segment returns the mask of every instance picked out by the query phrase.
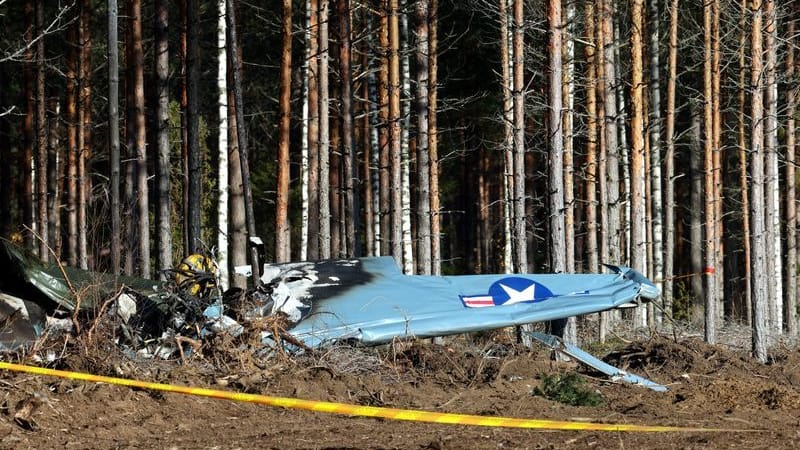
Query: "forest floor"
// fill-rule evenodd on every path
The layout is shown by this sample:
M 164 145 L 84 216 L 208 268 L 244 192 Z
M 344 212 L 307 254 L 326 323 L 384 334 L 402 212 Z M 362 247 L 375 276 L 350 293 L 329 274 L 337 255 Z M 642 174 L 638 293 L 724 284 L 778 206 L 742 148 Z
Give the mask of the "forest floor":
M 800 446 L 800 354 L 796 348 L 780 347 L 767 365 L 760 365 L 735 346 L 710 346 L 695 337 L 652 336 L 589 349 L 632 372 L 669 386 L 669 392 L 659 393 L 641 387 L 612 383 L 598 373 L 574 363 L 554 362 L 545 348 L 523 349 L 490 335 L 449 338 L 442 346 L 421 340 L 373 348 L 338 347 L 314 354 L 258 360 L 234 347 L 210 349 L 188 361 L 132 360 L 111 346 L 70 344 L 56 366 L 64 369 L 183 385 L 278 396 L 376 406 L 509 417 L 730 429 L 726 432 L 659 432 L 653 433 L 532 430 L 407 422 L 335 415 L 31 375 L 0 372 L 0 448 L 65 448 L 88 449 L 124 448 L 409 449 L 638 448 L 795 448 Z M 579 373 L 589 391 L 600 394 L 602 401 L 598 406 L 571 406 L 533 393 L 549 376 Z M 29 415 L 23 406 L 40 403 Z

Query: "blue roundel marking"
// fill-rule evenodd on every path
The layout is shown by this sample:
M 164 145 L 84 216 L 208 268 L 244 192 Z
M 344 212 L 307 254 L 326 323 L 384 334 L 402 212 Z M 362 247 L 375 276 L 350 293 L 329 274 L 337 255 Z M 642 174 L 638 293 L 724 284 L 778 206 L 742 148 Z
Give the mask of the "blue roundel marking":
M 545 286 L 529 279 L 518 277 L 507 277 L 493 283 L 489 289 L 488 293 L 493 299 L 495 305 L 512 304 L 525 302 L 528 303 L 542 301 L 553 296 L 553 293 Z

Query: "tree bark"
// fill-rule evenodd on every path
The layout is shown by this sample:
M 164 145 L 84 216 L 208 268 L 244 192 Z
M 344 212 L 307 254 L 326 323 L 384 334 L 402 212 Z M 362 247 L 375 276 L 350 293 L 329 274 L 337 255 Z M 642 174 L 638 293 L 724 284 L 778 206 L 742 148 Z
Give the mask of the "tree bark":
M 795 116 L 797 109 L 797 91 L 798 87 L 796 75 L 794 46 L 796 42 L 795 31 L 797 21 L 793 18 L 788 21 L 787 28 L 787 34 L 789 41 L 787 46 L 785 75 L 789 85 L 786 92 L 786 113 L 787 117 L 786 128 L 786 160 L 785 169 L 786 191 L 785 197 L 786 225 L 786 287 L 784 308 L 785 314 L 786 334 L 791 337 L 797 336 L 797 236 L 796 179 L 796 129 Z M 793 8 L 789 11 L 796 12 L 797 8 Z
M 650 123 L 649 131 L 651 180 L 652 218 L 653 271 L 652 278 L 662 292 L 664 291 L 664 249 L 663 240 L 664 236 L 663 219 L 664 213 L 662 191 L 663 182 L 661 169 L 662 165 L 661 153 L 662 149 L 661 136 L 661 108 L 660 51 L 659 47 L 660 41 L 659 24 L 661 19 L 660 15 L 659 0 L 649 0 L 649 22 L 651 26 L 650 30 L 649 49 L 650 63 L 649 67 Z M 661 324 L 663 309 L 656 314 L 655 318 L 659 326 Z
M 218 192 L 217 215 L 217 252 L 216 261 L 218 266 L 220 287 L 225 290 L 230 287 L 231 272 L 229 267 L 230 255 L 229 235 L 231 230 L 229 218 L 230 201 L 229 158 L 229 144 L 228 97 L 227 69 L 228 65 L 226 29 L 226 0 L 217 0 L 216 6 L 218 15 L 217 24 L 217 86 L 218 134 L 217 138 L 218 148 L 218 165 L 217 180 Z
M 588 273 L 596 273 L 599 269 L 599 262 L 597 232 L 597 165 L 598 123 L 597 100 L 597 61 L 596 57 L 597 45 L 595 23 L 595 10 L 593 1 L 587 1 L 584 8 L 586 24 L 586 34 L 587 43 L 584 48 L 586 64 L 586 125 L 587 129 L 586 146 L 585 181 L 586 203 L 586 253 L 588 264 L 587 269 Z
M 339 0 L 338 5 L 340 36 L 339 55 L 342 91 L 341 96 L 341 130 L 344 177 L 344 194 L 345 244 L 348 256 L 355 257 L 361 256 L 359 234 L 359 212 L 360 208 L 356 186 L 358 179 L 354 138 L 353 95 L 352 56 L 351 11 L 350 0 Z
M 783 324 L 782 255 L 781 250 L 779 168 L 778 163 L 778 123 L 777 119 L 778 87 L 776 75 L 777 57 L 777 20 L 774 0 L 765 0 L 764 49 L 766 56 L 764 71 L 766 76 L 765 97 L 766 114 L 764 127 L 765 137 L 764 143 L 765 163 L 765 228 L 767 273 L 770 281 L 767 283 L 769 304 L 769 325 L 772 329 L 771 334 L 778 337 L 782 332 Z
M 156 40 L 155 59 L 155 69 L 157 81 L 156 129 L 157 165 L 157 181 L 158 205 L 156 217 L 157 223 L 157 246 L 158 250 L 157 267 L 160 274 L 165 277 L 164 271 L 172 267 L 172 235 L 171 212 L 170 183 L 169 107 L 169 82 L 168 5 L 167 0 L 159 0 L 156 4 L 155 33 Z M 220 150 L 220 155 L 227 154 L 227 148 Z M 227 133 L 227 129 L 220 129 L 220 133 Z M 220 252 L 228 249 L 220 248 Z
M 260 277 L 261 269 L 259 262 L 258 247 L 255 245 L 258 239 L 256 233 L 252 192 L 250 184 L 250 178 L 248 158 L 248 145 L 244 115 L 244 109 L 239 51 L 238 44 L 234 0 L 227 0 L 226 17 L 227 21 L 228 41 L 232 44 L 229 49 L 232 71 L 232 79 L 236 120 L 236 128 L 239 153 L 242 186 L 247 232 L 249 238 L 251 269 L 254 287 L 259 287 L 261 283 Z
M 329 168 L 330 154 L 329 113 L 329 49 L 328 24 L 329 10 L 329 0 L 319 0 L 319 36 L 319 61 L 318 77 L 319 85 L 319 178 L 318 182 L 319 202 L 319 257 L 323 259 L 331 258 L 331 218 L 330 195 L 329 189 L 330 185 L 330 172 Z
M 431 245 L 432 271 L 433 275 L 441 275 L 440 214 L 439 174 L 437 108 L 438 102 L 438 0 L 430 0 L 429 17 L 429 38 L 428 71 L 429 95 L 428 104 L 428 147 L 430 163 L 431 231 Z
M 748 12 L 748 0 L 742 0 L 740 20 L 739 59 L 738 111 L 737 118 L 738 125 L 737 142 L 740 168 L 739 172 L 742 209 L 742 227 L 744 258 L 743 264 L 744 268 L 745 289 L 744 296 L 744 310 L 745 322 L 748 327 L 752 326 L 752 318 L 753 308 L 752 299 L 751 254 L 749 192 L 747 162 L 746 124 L 745 120 L 746 98 L 745 91 L 748 87 L 746 83 L 746 72 L 745 51 L 747 38 L 746 19 Z
M 526 226 L 525 187 L 525 153 L 524 74 L 524 11 L 523 0 L 514 0 L 513 8 L 513 51 L 513 90 L 514 126 L 514 171 L 514 241 L 515 245 L 515 270 L 519 273 L 528 272 Z
M 716 232 L 714 175 L 713 156 L 713 104 L 715 100 L 712 96 L 712 7 L 711 3 L 705 3 L 704 8 L 704 81 L 703 85 L 704 109 L 703 115 L 704 133 L 704 190 L 705 200 L 704 209 L 705 213 L 704 224 L 705 234 L 704 238 L 705 266 L 703 271 L 705 281 L 704 296 L 705 314 L 705 341 L 712 344 L 716 342 L 716 280 L 715 276 L 716 258 Z
M 188 144 L 187 148 L 188 164 L 188 202 L 187 206 L 188 222 L 187 234 L 188 234 L 189 253 L 201 252 L 203 244 L 201 231 L 202 189 L 202 173 L 199 134 L 199 121 L 200 117 L 199 104 L 200 63 L 199 46 L 200 8 L 198 0 L 188 0 L 187 47 L 187 134 Z
M 276 262 L 287 262 L 291 260 L 290 247 L 290 229 L 288 221 L 289 185 L 289 158 L 290 136 L 291 101 L 292 38 L 292 0 L 283 0 L 283 13 L 281 27 L 282 50 L 281 50 L 279 90 L 279 106 L 280 112 L 278 138 L 276 204 L 275 251 Z
M 45 89 L 46 79 L 45 44 L 44 39 L 39 39 L 36 43 L 36 91 L 35 98 L 36 104 L 34 126 L 36 133 L 36 200 L 37 210 L 36 231 L 38 235 L 38 256 L 44 262 L 49 262 L 49 257 L 47 199 L 48 194 L 47 171 L 47 159 L 46 104 Z M 37 0 L 35 6 L 36 35 L 40 36 L 44 29 L 44 0 Z
M 631 124 L 631 197 L 630 201 L 631 207 L 631 267 L 646 274 L 646 258 L 645 235 L 646 231 L 645 210 L 645 162 L 644 121 L 643 88 L 643 57 L 642 53 L 643 42 L 642 37 L 644 0 L 633 0 L 632 7 L 631 54 L 632 59 L 631 104 L 632 109 Z M 646 325 L 644 308 L 638 307 L 634 315 L 634 327 L 641 327 Z
M 388 10 L 389 50 L 389 81 L 388 85 L 389 97 L 389 115 L 388 119 L 390 150 L 391 174 L 391 253 L 398 265 L 402 267 L 403 263 L 402 228 L 402 192 L 400 102 L 401 93 L 400 76 L 400 61 L 399 48 L 400 44 L 399 29 L 399 9 L 398 0 L 389 0 Z
M 767 361 L 767 350 L 771 344 L 769 320 L 768 276 L 767 251 L 765 239 L 765 224 L 764 211 L 765 205 L 764 190 L 764 123 L 763 98 L 762 31 L 763 13 L 761 0 L 751 0 L 751 82 L 752 93 L 751 98 L 751 195 L 750 208 L 752 224 L 751 228 L 752 250 L 752 287 L 753 315 L 752 340 L 754 357 L 762 363 Z
M 319 110 L 320 106 L 319 99 L 318 73 L 319 69 L 319 5 L 318 0 L 309 0 L 307 4 L 308 12 L 308 30 L 306 34 L 307 44 L 310 54 L 308 76 L 308 114 L 309 118 L 308 125 L 308 182 L 309 188 L 308 203 L 309 207 L 308 214 L 308 258 L 312 260 L 320 259 L 320 247 L 319 232 L 320 228 L 319 191 L 319 157 L 320 153 L 319 144 Z
M 146 128 L 144 96 L 144 55 L 142 38 L 141 0 L 132 0 L 130 4 L 131 11 L 130 24 L 132 36 L 132 42 L 133 85 L 135 116 L 135 131 L 136 185 L 137 225 L 138 266 L 140 275 L 145 278 L 149 278 L 150 274 L 149 200 L 147 178 Z
M 665 142 L 667 146 L 664 163 L 665 169 L 664 218 L 665 227 L 664 232 L 664 286 L 662 293 L 664 313 L 671 319 L 673 313 L 672 309 L 674 284 L 673 279 L 674 272 L 675 222 L 674 212 L 675 208 L 675 121 L 676 113 L 675 109 L 677 70 L 677 56 L 678 12 L 679 0 L 671 0 L 670 11 L 670 24 L 667 93 Z
M 429 55 L 428 32 L 429 0 L 419 0 L 416 4 L 416 32 L 417 36 L 416 63 L 417 72 L 416 81 L 417 134 L 416 157 L 418 179 L 417 226 L 417 273 L 424 275 L 431 275 L 431 237 L 430 182 L 430 171 L 428 147 L 428 59 Z

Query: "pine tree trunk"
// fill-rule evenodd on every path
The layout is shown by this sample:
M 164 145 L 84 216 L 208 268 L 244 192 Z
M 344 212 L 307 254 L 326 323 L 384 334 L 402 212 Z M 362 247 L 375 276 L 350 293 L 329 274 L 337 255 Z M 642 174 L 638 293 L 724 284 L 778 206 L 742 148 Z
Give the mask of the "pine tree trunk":
M 347 256 L 361 256 L 361 244 L 359 238 L 359 218 L 360 206 L 356 185 L 358 177 L 357 168 L 353 111 L 352 47 L 350 0 L 339 0 L 338 5 L 340 32 L 340 66 L 342 91 L 341 96 L 341 118 L 344 179 L 344 203 L 345 239 L 347 251 Z
M 132 0 L 130 22 L 133 46 L 132 50 L 134 106 L 135 110 L 135 129 L 136 185 L 137 225 L 138 266 L 140 275 L 145 278 L 149 278 L 150 272 L 149 200 L 147 178 L 146 128 L 144 96 L 144 56 L 142 38 L 142 27 L 141 4 L 140 0 Z M 197 200 L 199 207 L 199 192 Z
M 291 0 L 283 0 L 283 13 L 281 25 L 282 46 L 280 66 L 279 97 L 280 114 L 278 136 L 276 204 L 275 251 L 275 262 L 287 262 L 291 260 L 290 249 L 290 228 L 288 222 L 289 176 L 289 159 L 291 104 L 292 33 L 292 5 Z
M 46 78 L 45 51 L 45 39 L 39 39 L 36 43 L 36 90 L 35 97 L 36 105 L 34 127 L 36 131 L 36 198 L 37 211 L 36 230 L 38 237 L 38 256 L 44 262 L 49 261 L 47 198 L 48 191 L 47 176 L 47 147 L 45 89 Z M 37 0 L 35 8 L 36 35 L 40 36 L 44 29 L 44 0 Z
M 231 274 L 229 260 L 230 251 L 229 244 L 229 235 L 230 231 L 229 220 L 229 150 L 228 139 L 229 129 L 228 114 L 227 61 L 226 18 L 226 0 L 217 0 L 217 76 L 218 137 L 218 171 L 217 175 L 218 185 L 217 226 L 217 263 L 219 272 L 220 286 L 224 291 L 230 287 Z
M 675 109 L 677 69 L 677 56 L 678 12 L 679 0 L 670 0 L 670 23 L 668 69 L 668 73 L 666 105 L 665 140 L 667 146 L 664 163 L 665 169 L 664 216 L 664 269 L 663 273 L 664 281 L 662 293 L 663 309 L 665 314 L 671 319 L 673 315 L 672 309 L 674 286 L 673 278 L 674 274 L 675 228 L 675 147 L 675 121 L 676 113 Z
M 91 79 L 93 71 L 91 62 L 92 44 L 91 31 L 92 27 L 91 21 L 92 9 L 90 0 L 84 0 L 81 4 L 80 33 L 81 48 L 82 52 L 79 63 L 81 74 L 81 104 L 79 108 L 80 126 L 78 136 L 79 151 L 77 172 L 79 185 L 78 190 L 78 264 L 80 268 L 85 270 L 89 269 L 88 246 L 89 237 L 88 224 L 88 211 L 90 194 L 92 187 L 91 178 L 87 171 L 86 163 L 91 159 L 93 121 L 92 114 Z
M 401 48 L 400 52 L 401 70 L 401 92 L 400 114 L 401 120 L 400 126 L 401 140 L 401 167 L 402 175 L 401 179 L 402 187 L 401 191 L 402 203 L 402 225 L 403 271 L 407 274 L 413 274 L 415 268 L 411 224 L 411 201 L 410 168 L 411 159 L 409 130 L 411 110 L 410 103 L 410 56 L 409 43 L 410 37 L 408 28 L 407 0 L 400 0 L 400 36 Z
M 567 0 L 565 5 L 566 9 L 566 15 L 563 26 L 565 35 L 563 39 L 564 43 L 562 48 L 563 60 L 563 69 L 561 86 L 562 92 L 562 101 L 564 106 L 563 117 L 564 155 L 563 159 L 564 165 L 564 209 L 565 231 L 565 272 L 572 273 L 576 271 L 575 254 L 575 235 L 574 168 L 574 100 L 575 82 L 574 77 L 575 59 L 575 23 L 576 17 L 575 4 L 574 0 Z
M 389 21 L 388 25 L 389 35 L 389 115 L 388 119 L 391 168 L 391 252 L 399 266 L 403 267 L 402 216 L 402 180 L 400 107 L 401 88 L 400 81 L 400 57 L 399 53 L 400 43 L 399 18 L 399 9 L 398 0 L 389 0 Z
M 110 173 L 111 207 L 111 224 L 112 228 L 111 241 L 111 254 L 112 266 L 111 271 L 116 275 L 120 274 L 121 250 L 120 191 L 120 148 L 119 125 L 119 60 L 118 37 L 118 6 L 116 0 L 110 0 L 108 4 L 108 67 L 109 75 L 108 98 L 109 106 L 108 113 L 109 135 Z
M 595 23 L 595 10 L 593 1 L 586 1 L 585 6 L 585 32 L 587 43 L 584 47 L 587 73 L 585 81 L 586 89 L 586 152 L 585 175 L 586 209 L 586 254 L 588 263 L 587 268 L 588 273 L 597 273 L 599 269 L 597 230 L 597 161 L 598 127 L 597 98 L 597 62 L 596 57 L 597 47 Z
M 750 207 L 752 223 L 752 286 L 753 316 L 752 339 L 754 357 L 762 363 L 767 361 L 767 350 L 771 344 L 769 318 L 768 276 L 767 249 L 765 238 L 765 224 L 764 211 L 765 207 L 764 188 L 764 123 L 763 98 L 762 31 L 762 0 L 751 0 L 752 21 L 751 36 L 751 85 L 752 89 L 751 102 L 751 191 Z
M 778 125 L 777 116 L 778 88 L 776 76 L 777 56 L 777 20 L 774 0 L 764 0 L 765 29 L 764 50 L 766 55 L 765 68 L 766 81 L 765 92 L 765 105 L 766 109 L 764 150 L 765 156 L 765 226 L 767 273 L 770 280 L 767 284 L 769 304 L 769 321 L 772 335 L 778 336 L 782 333 L 783 319 L 782 258 L 780 224 L 780 200 L 778 154 Z
M 744 316 L 746 325 L 751 327 L 753 323 L 752 316 L 753 310 L 752 297 L 751 254 L 749 193 L 747 159 L 746 124 L 745 120 L 746 98 L 745 91 L 748 87 L 746 83 L 746 70 L 745 53 L 747 37 L 746 20 L 748 13 L 748 0 L 742 0 L 741 6 L 739 50 L 738 93 L 737 138 L 738 154 L 740 166 L 740 197 L 742 204 L 742 242 L 744 257 L 743 263 L 745 284 L 744 301 Z
M 157 157 L 157 190 L 158 207 L 156 211 L 158 252 L 157 268 L 160 273 L 165 276 L 163 271 L 172 267 L 172 236 L 170 186 L 169 105 L 169 87 L 168 2 L 164 0 L 159 0 L 156 5 L 157 12 L 155 20 L 156 40 L 156 48 L 155 61 L 157 84 L 156 129 Z M 220 146 L 220 174 L 225 173 L 225 179 L 220 179 L 220 188 L 227 189 L 227 167 L 221 167 L 227 156 L 227 145 Z M 227 215 L 227 200 L 224 195 L 220 195 L 222 205 L 224 199 L 224 215 L 219 216 L 224 219 Z M 227 124 L 224 128 L 221 122 L 220 127 L 220 134 L 227 138 Z M 224 259 L 220 258 L 219 263 L 223 273 L 227 274 L 227 268 L 224 264 Z M 222 47 L 224 56 L 224 28 L 217 32 L 222 34 Z M 219 246 L 219 252 L 227 252 L 227 241 L 224 246 Z M 222 73 L 222 88 L 225 89 L 224 69 Z M 224 68 L 225 64 L 223 55 L 221 63 Z M 224 24 L 224 14 L 220 17 Z M 225 112 L 221 117 L 228 118 Z M 222 285 L 227 286 L 227 279 Z
M 716 322 L 722 325 L 724 316 L 724 299 L 725 295 L 724 270 L 725 266 L 724 261 L 723 205 L 723 191 L 722 180 L 723 170 L 722 166 L 723 152 L 721 137 L 722 129 L 721 99 L 722 93 L 721 88 L 720 45 L 720 5 L 719 0 L 715 0 L 712 4 L 712 50 L 713 54 L 712 63 L 712 96 L 714 100 L 712 107 L 713 124 L 712 129 L 712 143 L 713 153 L 712 158 L 714 191 L 715 245 L 715 271 L 714 276 L 716 284 L 715 289 L 716 298 L 715 303 Z
M 181 82 L 180 89 L 181 124 L 181 161 L 182 183 L 182 204 L 181 208 L 182 226 L 182 238 L 183 254 L 188 255 L 192 253 L 189 238 L 189 161 L 188 115 L 188 24 L 189 20 L 188 13 L 188 4 L 189 0 L 179 0 L 181 16 L 180 43 L 180 49 L 179 56 L 181 72 L 180 77 Z
M 605 172 L 600 175 L 606 179 L 605 187 L 601 186 L 601 190 L 605 189 L 606 201 L 601 203 L 607 210 L 606 232 L 608 256 L 602 260 L 618 264 L 621 260 L 622 231 L 620 216 L 619 171 L 619 154 L 618 135 L 616 85 L 616 72 L 614 52 L 614 26 L 613 22 L 614 0 L 604 0 L 602 17 L 603 53 L 604 77 L 604 102 L 605 114 L 604 118 L 605 150 Z
M 247 233 L 250 243 L 250 254 L 251 270 L 254 286 L 259 287 L 261 283 L 260 277 L 261 269 L 259 262 L 258 248 L 253 241 L 257 239 L 253 209 L 253 203 L 248 160 L 248 143 L 244 118 L 244 107 L 242 91 L 241 68 L 241 61 L 239 55 L 239 47 L 238 43 L 234 0 L 227 0 L 226 12 L 228 40 L 232 45 L 229 47 L 231 64 L 232 80 L 236 121 L 236 128 L 241 175 L 241 181 L 245 214 Z
M 329 165 L 330 157 L 329 110 L 329 45 L 328 30 L 329 4 L 328 0 L 319 0 L 319 33 L 318 37 L 319 63 L 318 67 L 319 133 L 319 175 L 318 184 L 319 206 L 319 258 L 328 260 L 331 256 L 331 210 L 329 185 L 330 187 L 330 169 Z
M 662 186 L 663 182 L 661 169 L 662 165 L 661 151 L 661 91 L 659 46 L 660 42 L 659 25 L 660 19 L 659 0 L 649 0 L 649 23 L 651 24 L 649 45 L 650 69 L 649 77 L 650 109 L 650 157 L 651 179 L 652 219 L 653 271 L 652 278 L 662 292 L 664 291 L 664 249 L 663 240 L 664 234 L 663 221 L 664 211 L 662 199 Z M 657 324 L 661 325 L 663 311 L 659 311 L 656 315 Z
M 429 85 L 428 112 L 428 146 L 430 166 L 431 244 L 432 275 L 441 275 L 441 261 L 440 228 L 441 224 L 439 186 L 439 172 L 437 111 L 438 99 L 438 0 L 430 0 L 429 17 L 429 24 L 428 81 Z
M 795 32 L 795 20 L 788 20 L 787 29 L 787 34 L 789 41 L 787 46 L 785 75 L 789 85 L 786 91 L 786 159 L 785 170 L 786 190 L 785 199 L 786 221 L 786 273 L 785 314 L 786 334 L 791 337 L 797 336 L 797 243 L 796 172 L 795 168 L 796 158 L 796 131 L 795 116 L 797 109 L 797 93 L 798 87 L 795 69 L 795 54 L 794 45 L 796 41 Z M 795 13 L 796 7 L 789 10 Z
M 70 29 L 68 41 L 74 43 L 74 47 L 67 51 L 66 63 L 67 67 L 66 73 L 65 106 L 66 111 L 67 145 L 66 203 L 67 217 L 67 261 L 70 266 L 77 267 L 77 161 L 78 157 L 77 138 L 77 128 L 78 76 L 77 72 L 78 60 L 78 23 L 74 23 Z M 115 15 L 114 20 L 116 25 L 116 4 L 109 3 L 109 26 L 111 25 L 110 18 L 112 7 Z M 109 50 L 114 42 L 112 43 L 109 35 Z M 108 108 L 112 108 L 111 101 Z
M 631 226 L 631 267 L 646 274 L 646 256 L 645 235 L 646 231 L 645 208 L 645 167 L 644 116 L 645 112 L 643 101 L 643 45 L 642 32 L 644 23 L 643 18 L 644 0 L 634 0 L 632 4 L 632 11 L 631 54 L 632 58 L 631 103 L 632 111 L 631 122 L 631 197 L 630 202 L 631 214 L 630 218 Z M 645 308 L 637 307 L 634 316 L 634 327 L 642 327 L 646 325 L 646 312 Z
M 227 67 L 228 71 L 227 76 L 228 87 L 227 91 L 228 135 L 229 148 L 228 161 L 228 175 L 229 215 L 228 220 L 230 259 L 230 267 L 234 269 L 247 264 L 247 237 L 246 212 L 242 179 L 241 162 L 239 151 L 235 99 L 233 91 L 233 84 L 231 59 L 229 54 Z M 247 278 L 234 272 L 231 279 L 230 287 L 235 287 L 243 289 L 247 287 Z M 230 43 L 228 48 L 233 45 L 238 45 L 238 43 Z M 227 17 L 226 19 L 226 31 L 227 29 Z
M 202 251 L 201 218 L 201 181 L 202 175 L 199 136 L 199 84 L 200 80 L 199 67 L 200 63 L 199 58 L 199 0 L 188 0 L 187 49 L 187 98 L 188 180 L 188 202 L 187 206 L 188 222 L 188 236 L 189 252 L 194 253 Z
M 388 0 L 381 0 L 381 9 L 379 39 L 379 47 L 381 51 L 378 91 L 378 105 L 380 122 L 381 126 L 379 132 L 379 193 L 381 238 L 380 243 L 380 255 L 391 255 L 392 241 L 391 228 L 392 224 L 391 205 L 392 198 L 391 177 L 391 139 L 390 135 L 392 127 L 389 117 L 390 109 L 390 96 L 389 73 L 390 69 L 389 18 L 390 14 Z
M 595 11 L 596 15 L 595 27 L 596 31 L 596 58 L 597 92 L 598 103 L 597 104 L 598 150 L 596 179 L 598 183 L 599 201 L 600 233 L 599 232 L 600 261 L 605 262 L 610 261 L 608 193 L 607 164 L 607 139 L 608 133 L 606 129 L 607 122 L 606 101 L 611 83 L 607 80 L 605 60 L 606 56 L 605 11 L 605 0 L 597 0 Z M 611 322 L 614 317 L 611 312 L 602 312 L 599 319 L 598 334 L 598 341 L 604 342 Z
M 429 54 L 428 39 L 428 19 L 429 9 L 428 0 L 419 0 L 416 4 L 416 33 L 418 42 L 415 54 L 416 58 L 416 86 L 417 130 L 416 159 L 418 177 L 417 228 L 417 273 L 424 275 L 431 275 L 430 186 L 430 172 L 428 148 L 428 58 Z
M 308 250 L 307 257 L 311 260 L 316 260 L 320 258 L 320 243 L 319 236 L 320 216 L 319 204 L 320 200 L 319 193 L 319 110 L 320 105 L 319 100 L 318 72 L 319 68 L 319 5 L 318 0 L 308 0 L 307 5 L 308 30 L 306 36 L 309 58 L 309 67 L 307 72 L 308 86 L 308 128 L 307 132 L 308 140 L 308 184 L 309 188 L 308 197 Z
M 512 62 L 513 83 L 514 135 L 513 148 L 514 164 L 513 170 L 514 206 L 514 233 L 515 255 L 515 271 L 519 273 L 528 272 L 526 226 L 525 189 L 525 124 L 524 103 L 525 97 L 524 74 L 524 12 L 523 0 L 514 0 L 513 9 L 513 25 L 512 29 L 513 37 L 513 58 Z
M 36 222 L 34 215 L 35 192 L 34 185 L 34 176 L 35 172 L 32 168 L 34 163 L 34 151 L 36 138 L 34 125 L 36 112 L 35 103 L 33 67 L 35 67 L 35 47 L 32 43 L 35 26 L 34 0 L 26 0 L 24 7 L 24 13 L 27 19 L 26 28 L 23 39 L 26 44 L 26 49 L 24 53 L 23 76 L 23 86 L 25 102 L 25 111 L 22 125 L 23 141 L 23 147 L 20 166 L 22 171 L 20 191 L 21 195 L 20 209 L 22 213 L 22 224 L 29 229 L 33 229 Z M 31 248 L 35 247 L 30 233 L 25 233 L 26 247 Z
M 504 236 L 503 265 L 505 273 L 510 273 L 514 271 L 513 262 L 514 256 L 513 252 L 514 242 L 512 230 L 513 216 L 513 189 L 514 173 L 513 169 L 514 117 L 513 101 L 512 97 L 513 87 L 512 69 L 513 51 L 511 43 L 512 35 L 509 29 L 509 24 L 511 17 L 508 10 L 509 0 L 499 0 L 500 29 L 501 77 L 503 100 L 503 122 L 504 134 L 503 147 L 504 161 L 503 184 L 503 226 Z
M 704 224 L 705 234 L 704 238 L 705 266 L 703 271 L 705 282 L 704 298 L 705 312 L 705 341 L 712 344 L 716 342 L 716 308 L 717 304 L 716 293 L 717 284 L 715 275 L 716 259 L 716 209 L 715 200 L 713 154 L 713 105 L 715 100 L 712 95 L 712 31 L 711 27 L 712 19 L 712 4 L 707 2 L 704 6 L 704 44 L 705 54 L 703 71 L 704 75 L 703 93 L 704 101 L 703 123 L 704 153 L 704 188 L 705 202 L 704 209 L 705 213 Z

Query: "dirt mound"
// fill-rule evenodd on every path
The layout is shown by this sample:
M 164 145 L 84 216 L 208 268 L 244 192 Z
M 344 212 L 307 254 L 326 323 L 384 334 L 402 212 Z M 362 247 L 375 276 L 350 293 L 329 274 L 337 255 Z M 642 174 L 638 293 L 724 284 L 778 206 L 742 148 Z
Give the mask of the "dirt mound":
M 0 374 L 0 448 L 206 448 L 424 448 L 455 449 L 624 447 L 629 448 L 790 448 L 798 437 L 800 398 L 797 381 L 800 358 L 796 350 L 784 349 L 774 355 L 771 365 L 759 365 L 743 354 L 692 339 L 678 340 L 656 337 L 646 341 L 634 342 L 607 355 L 605 360 L 669 386 L 670 392 L 658 393 L 639 387 L 615 383 L 587 369 L 551 360 L 547 349 L 528 350 L 511 344 L 456 338 L 440 346 L 427 341 L 401 342 L 376 348 L 337 347 L 296 357 L 261 358 L 243 350 L 243 342 L 232 342 L 226 351 L 204 349 L 183 361 L 140 360 L 120 352 L 81 353 L 78 348 L 69 348 L 60 363 L 62 368 L 185 385 L 354 404 L 497 416 L 763 430 L 758 432 L 642 434 L 563 431 L 557 433 L 426 424 L 345 417 L 93 384 L 7 373 Z M 588 388 L 603 398 L 598 406 L 570 406 L 534 394 L 546 374 L 574 374 L 578 368 Z M 29 423 L 25 427 L 14 417 L 27 406 Z

